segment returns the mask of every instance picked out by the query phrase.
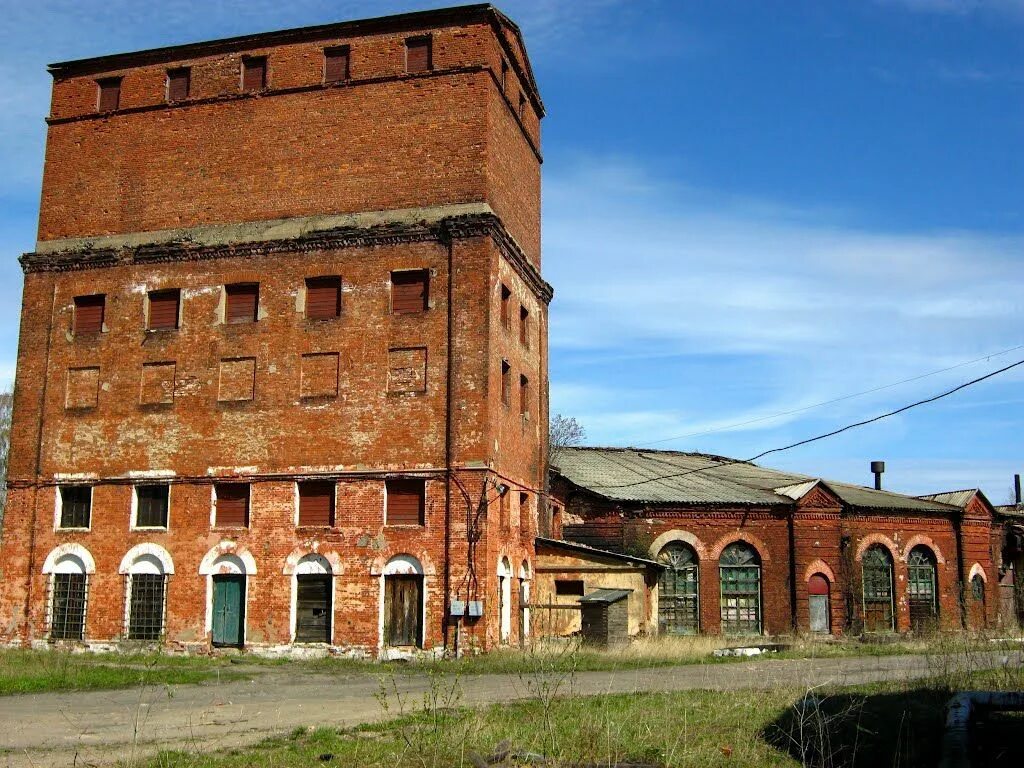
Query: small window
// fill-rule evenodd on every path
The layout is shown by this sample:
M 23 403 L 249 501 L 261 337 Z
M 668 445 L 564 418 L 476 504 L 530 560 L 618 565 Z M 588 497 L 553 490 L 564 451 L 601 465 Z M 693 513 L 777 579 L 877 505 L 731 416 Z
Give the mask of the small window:
M 508 78 L 509 72 L 509 64 L 507 59 L 502 58 L 501 63 L 501 87 L 504 93 L 507 89 Z
M 216 483 L 215 488 L 215 526 L 220 527 L 235 527 L 244 528 L 249 526 L 250 485 L 246 483 Z
M 570 596 L 579 597 L 585 594 L 583 580 L 555 580 L 555 594 L 558 596 Z
M 526 98 L 524 94 L 520 93 L 519 97 L 518 108 L 518 112 L 520 119 L 524 119 L 526 112 Z
M 305 310 L 307 318 L 316 320 L 336 318 L 340 315 L 341 303 L 341 279 L 337 277 L 306 278 L 306 297 Z
M 230 323 L 251 323 L 256 322 L 258 314 L 259 292 L 259 285 L 255 283 L 225 285 L 226 302 L 225 307 L 225 322 Z
M 350 59 L 350 49 L 348 45 L 324 49 L 324 83 L 340 82 L 349 79 L 350 75 L 349 67 Z
M 505 285 L 501 285 L 501 305 L 500 309 L 501 313 L 501 320 L 502 326 L 506 329 L 511 328 L 510 304 L 511 302 L 511 292 Z
M 105 310 L 105 295 L 77 296 L 74 301 L 73 333 L 78 334 L 100 333 L 103 329 Z
M 109 112 L 119 109 L 120 94 L 122 78 L 105 78 L 97 81 L 98 93 L 98 112 Z
M 59 527 L 66 529 L 86 529 L 90 527 L 91 519 L 91 488 L 87 486 L 64 486 L 59 488 L 60 500 L 60 516 Z
M 429 274 L 427 270 L 404 270 L 391 273 L 391 294 L 392 314 L 398 314 L 417 313 L 425 311 L 428 307 L 429 287 Z
M 529 310 L 524 306 L 520 306 L 519 323 L 519 337 L 520 343 L 524 348 L 529 348 Z
M 314 527 L 333 527 L 335 523 L 335 483 L 319 481 L 298 482 L 298 525 Z
M 501 365 L 501 395 L 502 403 L 507 406 L 511 404 L 511 369 L 510 365 L 506 360 L 502 360 Z
M 190 68 L 186 67 L 172 69 L 167 71 L 167 102 L 173 102 L 186 100 L 190 95 Z
M 243 59 L 242 64 L 242 90 L 245 92 L 251 92 L 265 89 L 267 85 L 267 61 L 266 57 L 251 57 Z
M 432 55 L 432 39 L 427 35 L 426 37 L 420 37 L 410 38 L 406 40 L 406 72 L 413 73 L 429 71 L 433 68 Z
M 137 506 L 135 528 L 168 528 L 169 498 L 169 485 L 145 485 L 136 487 L 136 496 Z
M 528 416 L 530 407 L 530 395 L 529 380 L 525 375 L 521 375 L 520 378 L 519 388 L 520 396 L 520 414 L 525 417 Z
M 385 524 L 391 526 L 407 525 L 412 526 L 424 526 L 425 494 L 425 481 L 415 479 L 388 479 L 386 483 L 386 515 Z
M 179 323 L 180 289 L 168 289 L 167 290 L 151 291 L 148 295 L 149 302 L 148 325 L 148 330 L 169 330 L 178 329 Z
M 528 522 L 530 518 L 529 511 L 530 513 L 529 504 L 530 506 L 529 494 L 524 492 L 519 493 L 518 519 L 519 525 L 523 525 L 524 519 Z

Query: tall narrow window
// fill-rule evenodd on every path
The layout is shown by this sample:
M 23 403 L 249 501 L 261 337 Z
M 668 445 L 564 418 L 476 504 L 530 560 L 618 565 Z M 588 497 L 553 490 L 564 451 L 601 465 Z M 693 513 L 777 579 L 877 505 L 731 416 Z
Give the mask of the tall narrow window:
M 831 628 L 830 582 L 822 573 L 812 575 L 808 581 L 808 603 L 809 625 L 811 632 L 825 634 L 829 633 Z
M 186 67 L 172 69 L 167 71 L 167 102 L 174 102 L 186 100 L 190 94 L 190 85 L 191 73 L 190 68 Z
M 91 488 L 87 486 L 63 486 L 59 488 L 60 500 L 60 513 L 59 528 L 78 529 L 86 529 L 90 527 L 91 519 Z
M 335 523 L 335 483 L 322 481 L 309 481 L 298 483 L 298 525 L 314 527 L 333 527 Z
M 406 71 L 410 73 L 424 72 L 433 69 L 432 52 L 432 42 L 430 36 L 410 38 L 406 40 Z
M 864 623 L 864 631 L 892 631 L 894 627 L 893 598 L 893 562 L 888 550 L 880 545 L 873 545 L 862 556 L 862 576 Z
M 425 311 L 428 307 L 429 285 L 429 274 L 427 270 L 404 270 L 391 272 L 391 297 L 392 313 L 397 314 L 416 313 Z
M 424 526 L 425 498 L 425 484 L 423 480 L 415 479 L 387 479 L 386 484 L 386 499 L 385 524 L 389 526 Z
M 518 106 L 518 112 L 520 119 L 524 119 L 526 112 L 526 98 L 524 94 L 520 93 L 519 97 Z
M 267 87 L 267 61 L 266 57 L 248 57 L 243 59 L 242 64 L 242 90 L 246 92 L 258 91 Z
M 522 306 L 520 308 L 519 325 L 519 335 L 520 343 L 524 348 L 529 348 L 530 344 L 529 327 L 529 311 L 526 307 Z
M 758 553 L 748 543 L 736 542 L 723 549 L 719 562 L 721 593 L 721 625 L 723 634 L 752 634 L 761 632 L 761 565 Z
M 306 278 L 306 318 L 311 319 L 331 319 L 339 316 L 341 307 L 341 279 L 337 277 Z
M 530 406 L 530 394 L 529 379 L 524 375 L 520 375 L 520 415 L 526 418 L 529 414 Z
M 933 552 L 925 546 L 916 546 L 911 551 L 907 560 L 908 570 L 908 593 L 911 625 L 915 632 L 934 630 L 938 613 L 936 560 Z
M 258 315 L 259 291 L 259 285 L 255 283 L 225 285 L 225 322 L 230 323 L 249 323 L 256 322 Z
M 178 328 L 179 322 L 180 289 L 169 289 L 167 290 L 151 291 L 148 295 L 148 330 L 172 330 Z
M 511 369 L 510 365 L 506 360 L 502 360 L 501 365 L 501 395 L 502 403 L 507 406 L 511 404 Z
M 137 506 L 135 528 L 167 528 L 169 513 L 169 485 L 140 485 L 135 488 Z
M 105 310 L 105 295 L 78 296 L 74 300 L 73 333 L 78 334 L 100 333 L 103 329 Z
M 248 527 L 249 523 L 250 497 L 250 485 L 246 483 L 216 483 L 215 488 L 215 524 L 219 527 Z
M 119 76 L 114 78 L 104 78 L 97 81 L 98 95 L 98 111 L 103 112 L 116 111 L 119 107 L 120 95 L 122 79 Z
M 665 567 L 659 578 L 658 609 L 659 629 L 662 634 L 681 635 L 696 634 L 699 630 L 699 562 L 695 550 L 689 545 L 683 542 L 671 542 L 660 552 L 658 559 Z
M 350 49 L 348 45 L 335 47 L 324 49 L 324 79 L 325 83 L 330 83 L 343 81 L 349 79 L 350 75 Z
M 499 524 L 502 530 L 506 530 L 510 528 L 511 524 L 511 503 L 510 505 L 511 493 L 507 490 L 499 496 Z
M 510 305 L 511 303 L 511 292 L 506 286 L 502 284 L 500 293 L 501 301 L 500 309 L 502 326 L 507 330 L 511 327 Z
M 530 498 L 528 493 L 522 492 L 519 494 L 518 515 L 517 525 L 521 526 L 525 523 L 529 529 L 530 517 Z
M 133 572 L 128 575 L 129 598 L 128 639 L 152 641 L 159 640 L 163 632 L 165 596 L 166 588 L 166 575 L 162 573 Z
M 508 60 L 503 57 L 501 60 L 501 86 L 503 93 L 507 91 L 507 87 L 509 72 L 509 65 Z
M 84 573 L 59 572 L 52 575 L 51 608 L 51 628 L 50 635 L 51 639 L 82 640 L 84 635 L 85 614 L 88 576 Z

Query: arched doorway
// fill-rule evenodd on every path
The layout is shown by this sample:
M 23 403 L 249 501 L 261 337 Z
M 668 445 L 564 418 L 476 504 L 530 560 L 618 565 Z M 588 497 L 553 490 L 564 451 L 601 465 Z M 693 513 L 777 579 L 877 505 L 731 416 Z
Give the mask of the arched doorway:
M 876 544 L 868 548 L 862 558 L 862 592 L 864 619 L 864 630 L 868 632 L 892 631 L 894 627 L 893 594 L 893 561 L 889 552 L 884 546 Z
M 823 634 L 827 634 L 831 632 L 830 599 L 830 584 L 828 578 L 820 573 L 815 573 L 809 578 L 808 585 L 809 627 L 811 632 Z
M 295 616 L 294 641 L 298 643 L 330 643 L 332 639 L 333 591 L 333 572 L 330 564 L 326 558 L 319 554 L 307 554 L 299 560 L 294 569 L 295 587 Z
M 392 648 L 416 648 L 423 646 L 424 576 L 424 570 L 419 560 L 411 555 L 398 555 L 389 560 L 383 571 L 383 632 L 384 646 Z
M 760 556 L 754 548 L 744 541 L 731 543 L 722 552 L 719 559 L 721 592 L 720 598 L 721 626 L 723 634 L 759 634 L 761 630 L 762 615 L 761 608 L 761 563 Z
M 911 550 L 907 559 L 908 571 L 908 595 L 911 625 L 913 632 L 925 632 L 935 630 L 938 616 L 938 600 L 936 558 L 933 552 L 926 546 L 918 545 Z
M 659 578 L 658 607 L 659 632 L 669 635 L 687 635 L 699 633 L 699 561 L 696 552 L 689 544 L 676 540 L 666 545 L 659 554 L 658 559 L 665 567 Z
M 523 560 L 519 571 L 520 585 L 519 597 L 520 601 L 520 643 L 524 646 L 529 642 L 530 636 L 530 622 L 531 618 L 530 613 L 530 585 L 531 571 L 529 561 Z
M 511 586 L 512 570 L 510 562 L 507 557 L 502 557 L 499 563 L 497 574 L 498 578 L 499 635 L 500 643 L 505 644 L 509 643 L 511 635 Z

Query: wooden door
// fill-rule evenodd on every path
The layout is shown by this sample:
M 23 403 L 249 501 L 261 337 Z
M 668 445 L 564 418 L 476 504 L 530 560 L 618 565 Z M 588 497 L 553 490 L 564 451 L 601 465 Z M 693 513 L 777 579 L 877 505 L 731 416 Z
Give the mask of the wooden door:
M 215 646 L 231 646 L 242 647 L 244 640 L 244 611 L 245 575 L 218 575 L 213 577 L 213 598 L 212 641 Z
M 394 647 L 417 647 L 420 641 L 422 616 L 421 577 L 413 575 L 393 575 L 385 577 L 385 605 L 384 609 L 385 623 L 384 629 L 386 645 Z
M 329 643 L 331 639 L 331 577 L 326 575 L 297 575 L 296 622 L 295 642 Z

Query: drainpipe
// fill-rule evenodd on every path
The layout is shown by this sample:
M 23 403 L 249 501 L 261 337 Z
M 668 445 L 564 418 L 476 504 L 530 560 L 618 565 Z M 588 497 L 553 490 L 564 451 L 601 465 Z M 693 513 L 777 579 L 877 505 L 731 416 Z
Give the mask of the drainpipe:
M 443 644 L 446 652 L 449 646 L 451 566 L 451 494 L 453 449 L 452 388 L 454 379 L 453 348 L 454 311 L 453 238 L 446 221 L 441 228 L 440 237 L 447 250 L 446 344 L 445 429 L 445 507 L 444 540 L 443 601 L 442 613 L 443 619 Z M 458 628 L 456 628 L 456 644 L 458 641 Z

